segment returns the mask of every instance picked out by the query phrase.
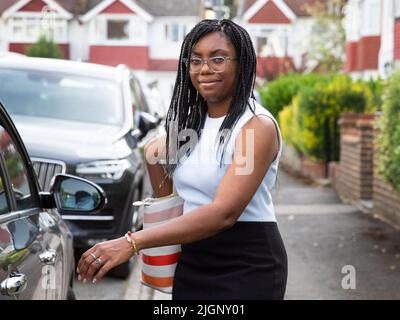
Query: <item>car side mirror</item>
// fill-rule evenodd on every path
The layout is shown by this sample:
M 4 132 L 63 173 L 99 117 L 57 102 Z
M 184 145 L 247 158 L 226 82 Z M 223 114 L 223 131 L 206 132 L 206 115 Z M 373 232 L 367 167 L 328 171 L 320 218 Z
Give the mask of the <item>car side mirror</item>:
M 146 136 L 147 133 L 153 129 L 157 128 L 157 127 L 160 122 L 160 120 L 156 117 L 146 112 L 140 112 L 140 116 L 139 129 L 140 129 L 142 133 L 142 137 Z
M 50 192 L 41 192 L 40 195 L 43 208 L 54 208 L 56 207 L 61 214 L 74 212 L 95 213 L 103 209 L 107 202 L 107 199 L 104 191 L 97 185 L 85 179 L 70 175 L 64 174 L 59 174 L 54 177 L 53 178 L 50 189 Z

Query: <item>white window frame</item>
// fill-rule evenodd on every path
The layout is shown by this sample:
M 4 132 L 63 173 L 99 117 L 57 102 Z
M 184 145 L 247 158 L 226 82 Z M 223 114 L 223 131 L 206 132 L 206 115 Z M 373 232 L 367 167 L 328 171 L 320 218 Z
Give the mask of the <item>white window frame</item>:
M 184 39 L 188 31 L 188 29 L 185 23 L 179 22 L 169 22 L 164 24 L 164 38 L 166 42 L 171 43 L 181 43 Z M 178 28 L 178 36 L 176 40 L 173 39 L 173 35 L 172 30 L 173 30 L 173 26 L 177 26 Z M 165 31 L 167 27 L 167 34 L 165 34 Z
M 147 24 L 144 20 L 139 17 L 135 15 L 129 14 L 101 14 L 94 18 L 90 23 L 90 45 L 125 46 L 147 46 Z M 129 26 L 128 39 L 107 39 L 107 24 L 109 20 L 129 21 Z M 137 32 L 139 26 L 140 33 L 138 35 Z
M 381 5 L 379 0 L 368 0 L 363 2 L 362 15 L 362 21 L 361 36 L 373 36 L 380 35 L 381 29 Z
M 278 26 L 271 24 L 250 24 L 247 29 L 251 35 L 256 48 L 258 49 L 258 42 L 257 38 L 267 38 L 268 40 L 267 46 L 270 46 L 273 52 L 275 57 L 284 57 L 289 55 L 290 40 L 289 33 L 290 35 L 290 30 L 288 26 Z M 269 55 L 265 55 L 261 51 L 259 57 L 266 57 Z M 259 54 L 257 51 L 257 55 Z
M 26 43 L 36 43 L 43 31 L 41 31 L 37 34 L 32 35 L 28 35 L 28 20 L 34 20 L 40 28 L 43 26 L 43 13 L 27 12 L 18 12 L 8 19 L 8 33 L 10 36 L 9 42 Z M 60 44 L 64 44 L 68 43 L 68 21 L 60 15 L 55 16 L 56 21 L 55 22 L 56 28 L 61 28 L 58 30 L 61 30 L 60 34 L 55 33 L 53 39 L 54 42 Z M 21 19 L 20 23 L 18 23 L 22 28 L 22 35 L 14 35 L 14 28 L 16 19 Z
M 400 0 L 394 0 L 394 7 L 395 17 L 398 18 L 400 17 Z

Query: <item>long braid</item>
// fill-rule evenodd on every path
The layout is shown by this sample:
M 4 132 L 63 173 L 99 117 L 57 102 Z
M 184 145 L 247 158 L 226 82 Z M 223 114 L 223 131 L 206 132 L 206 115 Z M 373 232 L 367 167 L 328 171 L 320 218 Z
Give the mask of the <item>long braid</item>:
M 220 160 L 222 162 L 230 135 L 225 137 L 224 132 L 230 132 L 246 109 L 249 104 L 249 98 L 254 97 L 253 92 L 255 82 L 256 70 L 256 57 L 253 45 L 249 35 L 246 30 L 230 20 L 223 20 L 204 20 L 198 23 L 186 36 L 183 42 L 180 54 L 177 77 L 174 86 L 173 95 L 167 115 L 165 128 L 167 133 L 166 147 L 166 163 L 164 167 L 167 176 L 171 177 L 179 161 L 178 150 L 186 141 L 178 141 L 178 133 L 182 130 L 187 129 L 191 129 L 195 130 L 199 138 L 204 125 L 207 111 L 207 104 L 191 83 L 189 71 L 189 60 L 192 53 L 192 48 L 201 38 L 210 33 L 219 31 L 224 33 L 231 41 L 236 50 L 238 58 L 238 67 L 237 76 L 235 80 L 235 88 L 230 106 L 227 114 L 220 128 L 217 139 L 218 143 L 218 155 L 222 145 L 223 148 Z M 254 113 L 254 107 L 250 106 L 250 110 Z M 174 135 L 171 142 L 170 135 L 172 132 Z M 178 149 L 171 148 L 176 146 Z

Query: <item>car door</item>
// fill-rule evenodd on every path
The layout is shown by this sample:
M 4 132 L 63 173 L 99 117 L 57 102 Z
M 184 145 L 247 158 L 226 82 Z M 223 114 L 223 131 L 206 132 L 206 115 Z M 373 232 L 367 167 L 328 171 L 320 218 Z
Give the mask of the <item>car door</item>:
M 64 297 L 66 291 L 64 278 L 66 270 L 62 269 L 64 265 L 64 255 L 60 231 L 57 225 L 56 217 L 41 209 L 37 181 L 29 164 L 26 151 L 14 127 L 0 113 L 0 164 L 3 195 L 1 199 L 3 203 L 0 218 L 0 272 L 1 292 L 0 299 L 55 299 Z

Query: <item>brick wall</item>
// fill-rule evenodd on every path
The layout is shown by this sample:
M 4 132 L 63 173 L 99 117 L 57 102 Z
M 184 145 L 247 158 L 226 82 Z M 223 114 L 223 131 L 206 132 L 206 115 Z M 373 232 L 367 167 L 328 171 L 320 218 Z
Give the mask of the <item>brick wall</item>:
M 395 190 L 391 185 L 383 181 L 383 179 L 377 174 L 374 175 L 373 192 L 373 201 L 374 205 L 373 209 L 373 213 L 379 216 L 390 223 L 400 227 L 400 193 Z
M 387 222 L 400 228 L 400 192 L 396 191 L 390 184 L 386 182 L 377 174 L 377 158 L 378 154 L 374 142 L 378 132 L 375 124 L 379 116 L 372 114 L 343 113 L 339 121 L 341 137 L 340 163 L 330 163 L 329 170 L 333 185 L 341 198 L 346 202 L 358 202 L 361 200 L 372 200 L 373 204 L 373 213 Z
M 348 201 L 371 200 L 373 191 L 373 152 L 374 124 L 376 116 L 372 114 L 366 114 L 346 113 L 341 116 L 339 121 L 341 136 L 341 141 L 340 162 L 336 170 L 334 186 L 341 198 Z

